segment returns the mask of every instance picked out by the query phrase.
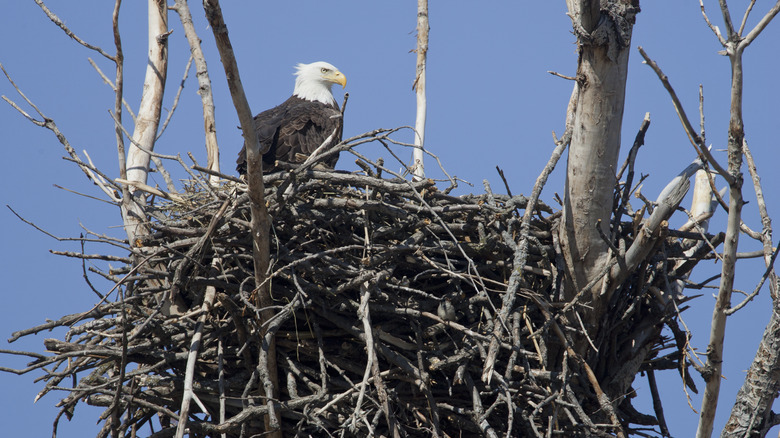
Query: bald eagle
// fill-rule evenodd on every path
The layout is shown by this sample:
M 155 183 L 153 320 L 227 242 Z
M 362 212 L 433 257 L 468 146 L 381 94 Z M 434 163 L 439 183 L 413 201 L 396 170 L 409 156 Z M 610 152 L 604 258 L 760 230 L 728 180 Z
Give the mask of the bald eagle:
M 297 64 L 295 73 L 296 79 L 293 95 L 281 104 L 254 117 L 254 123 L 261 149 L 266 151 L 263 155 L 263 173 L 276 171 L 276 160 L 292 163 L 301 163 L 328 139 L 330 135 L 334 135 L 326 148 L 332 147 L 341 141 L 343 123 L 340 109 L 330 90 L 333 84 L 346 85 L 346 77 L 334 66 L 325 62 L 316 62 L 309 64 Z M 247 174 L 246 147 L 242 147 L 237 160 L 237 169 L 240 174 Z M 332 169 L 338 159 L 338 153 L 326 158 L 322 163 Z

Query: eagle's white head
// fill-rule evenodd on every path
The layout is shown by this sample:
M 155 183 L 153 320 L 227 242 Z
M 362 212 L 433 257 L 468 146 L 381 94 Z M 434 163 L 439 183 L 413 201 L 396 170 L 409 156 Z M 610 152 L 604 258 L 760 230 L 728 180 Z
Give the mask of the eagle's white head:
M 339 84 L 346 87 L 346 77 L 335 67 L 329 63 L 320 61 L 308 64 L 297 64 L 295 73 L 296 79 L 293 95 L 306 100 L 323 102 L 321 103 L 336 105 L 336 102 L 331 91 L 332 84 Z

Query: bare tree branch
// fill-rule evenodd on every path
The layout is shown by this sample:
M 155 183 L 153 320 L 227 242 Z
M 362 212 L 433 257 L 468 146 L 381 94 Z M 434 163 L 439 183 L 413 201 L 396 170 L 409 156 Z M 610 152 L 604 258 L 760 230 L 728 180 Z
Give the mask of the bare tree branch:
M 741 212 L 743 204 L 741 167 L 743 159 L 744 128 L 742 112 L 743 96 L 743 70 L 742 55 L 749 42 L 745 44 L 734 42 L 738 37 L 734 32 L 726 0 L 720 0 L 721 9 L 728 32 L 727 54 L 731 60 L 730 114 L 728 138 L 729 205 L 726 238 L 724 245 L 720 285 L 713 313 L 709 342 L 707 349 L 707 361 L 703 375 L 707 383 L 703 394 L 701 412 L 696 438 L 707 438 L 711 437 L 720 388 L 722 363 L 727 312 L 731 306 L 731 296 L 733 289 L 737 248 L 739 240 L 741 220 Z M 755 35 L 759 34 L 763 27 L 756 27 Z M 771 20 L 774 14 L 766 14 L 765 19 Z
M 719 42 L 725 47 L 727 43 L 726 40 L 721 33 L 719 28 L 717 26 L 713 25 L 708 16 L 705 10 L 703 0 L 699 0 L 701 13 L 706 23 L 715 35 Z
M 253 117 L 243 89 L 237 64 L 218 0 L 204 0 L 203 5 L 217 44 L 231 94 L 241 124 L 247 155 L 247 175 L 252 218 L 251 223 L 253 246 L 254 276 L 257 289 L 257 300 L 256 305 L 262 309 L 260 325 L 266 329 L 265 323 L 274 317 L 273 304 L 269 285 L 265 282 L 270 264 L 270 239 L 269 235 L 270 219 L 265 202 L 262 166 L 262 155 L 255 130 Z M 266 417 L 266 430 L 270 437 L 281 437 L 281 431 L 278 427 L 281 420 L 280 412 L 274 407 L 274 401 L 278 399 L 278 384 L 275 341 L 272 337 L 270 342 L 264 346 L 264 355 L 269 363 L 261 364 L 267 368 L 269 382 L 264 382 L 263 388 L 272 388 L 271 393 L 265 393 L 268 410 Z M 264 330 L 260 338 L 264 338 Z
M 738 31 L 738 35 L 743 35 L 744 30 L 750 13 L 756 2 L 756 0 L 751 0 L 750 4 L 747 7 L 743 16 L 743 18 Z
M 156 137 L 155 141 L 159 140 L 162 136 L 166 129 L 173 116 L 178 105 L 181 94 L 184 88 L 185 83 L 188 77 L 189 70 L 192 64 L 193 56 L 191 55 L 185 67 L 183 76 L 178 88 L 172 104 L 167 116 L 162 124 Z
M 41 111 L 19 88 L 0 62 L 0 69 L 17 92 L 38 114 L 42 120 L 38 120 L 29 114 L 7 97 L 3 95 L 2 98 L 4 100 L 15 109 L 24 117 L 37 126 L 45 128 L 51 131 L 57 138 L 59 142 L 63 145 L 71 160 L 77 164 L 89 179 L 99 186 L 108 194 L 111 199 L 116 199 L 102 181 L 97 177 L 88 163 L 84 163 L 78 155 L 65 136 L 59 129 L 53 119 L 47 117 Z
M 712 165 L 727 182 L 731 182 L 729 173 L 717 162 L 699 136 L 694 130 L 690 121 L 687 116 L 683 107 L 669 81 L 668 78 L 659 67 L 656 62 L 649 58 L 649 57 L 641 46 L 637 48 L 644 59 L 646 64 L 650 66 L 657 75 L 666 89 L 670 96 L 676 112 L 690 141 L 703 161 Z
M 42 0 L 34 0 L 36 4 L 40 7 L 50 20 L 62 30 L 71 38 L 83 46 L 87 48 L 95 51 L 109 59 L 116 62 L 115 57 L 103 51 L 100 47 L 94 46 L 81 39 L 64 24 L 64 22 L 47 7 Z M 115 9 L 118 9 L 118 3 L 117 5 Z
M 739 44 L 743 49 L 753 42 L 765 28 L 780 11 L 780 1 L 778 1 L 762 18 L 759 22 L 742 40 Z M 751 4 L 751 8 L 754 1 Z
M 726 0 L 718 0 L 719 2 L 721 11 L 726 28 L 727 32 L 727 38 L 730 40 L 735 34 L 734 28 Z
M 113 81 L 106 76 L 94 60 L 88 58 L 89 62 L 103 80 L 106 83 L 110 86 L 115 93 L 117 93 L 117 89 Z M 123 97 L 122 102 L 125 110 L 135 121 L 135 115 L 133 111 L 127 101 Z M 115 55 L 115 58 L 119 59 L 119 57 Z
M 191 55 L 195 61 L 197 78 L 199 87 L 198 92 L 202 100 L 206 150 L 208 159 L 206 168 L 216 172 L 220 172 L 219 157 L 219 150 L 216 133 L 215 109 L 210 77 L 208 73 L 207 66 L 198 35 L 195 30 L 188 4 L 185 0 L 176 0 L 174 9 L 179 15 L 187 39 L 190 46 Z M 215 184 L 219 179 L 215 176 L 210 180 Z
M 121 40 L 121 35 L 119 29 L 119 13 L 121 4 L 121 0 L 116 0 L 112 16 L 112 28 L 116 53 L 114 58 L 115 64 L 115 84 L 113 87 L 115 94 L 114 115 L 115 121 L 115 135 L 117 147 L 119 172 L 120 178 L 127 179 L 126 153 L 122 131 L 122 102 L 124 102 L 124 72 L 124 59 Z M 127 188 L 123 188 L 122 193 L 122 199 L 130 199 L 130 193 Z M 136 121 L 136 117 L 133 113 L 132 118 Z
M 524 267 L 528 256 L 530 224 L 536 205 L 549 176 L 552 172 L 569 144 L 571 137 L 571 121 L 574 116 L 577 103 L 579 87 L 575 86 L 569 102 L 563 138 L 559 140 L 546 166 L 537 178 L 522 219 L 518 241 L 514 256 L 515 266 Z M 506 321 L 515 301 L 517 290 L 521 282 L 522 268 L 513 271 L 509 279 L 507 291 L 504 296 L 498 315 L 501 321 Z M 496 324 L 481 377 L 483 381 L 490 382 L 494 371 L 495 363 L 499 348 L 499 340 L 507 324 Z

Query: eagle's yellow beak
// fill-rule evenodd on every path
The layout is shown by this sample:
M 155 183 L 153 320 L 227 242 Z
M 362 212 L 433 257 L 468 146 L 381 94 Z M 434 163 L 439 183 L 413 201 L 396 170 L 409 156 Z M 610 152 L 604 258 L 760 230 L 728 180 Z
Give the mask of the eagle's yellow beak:
M 329 74 L 326 78 L 327 79 L 332 82 L 338 84 L 342 85 L 342 88 L 345 88 L 347 81 L 346 76 L 342 73 L 337 70 L 330 73 Z

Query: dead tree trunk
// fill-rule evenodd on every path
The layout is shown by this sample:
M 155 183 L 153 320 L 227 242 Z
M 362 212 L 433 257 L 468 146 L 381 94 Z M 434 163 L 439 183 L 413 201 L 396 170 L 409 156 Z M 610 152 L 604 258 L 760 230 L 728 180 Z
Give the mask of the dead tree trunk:
M 150 234 L 143 208 L 145 201 L 145 193 L 134 188 L 138 184 L 146 184 L 148 175 L 151 157 L 149 152 L 153 151 L 158 129 L 166 79 L 168 59 L 167 40 L 168 35 L 167 20 L 167 6 L 164 1 L 148 0 L 148 61 L 141 102 L 136 121 L 132 142 L 128 150 L 126 165 L 126 174 L 131 196 L 124 196 L 122 204 L 122 215 L 130 244 L 134 247 L 138 237 Z
M 773 246 L 771 220 L 768 214 L 756 166 L 746 142 L 742 147 L 753 181 L 763 225 L 761 236 L 764 246 L 764 255 L 767 268 L 761 283 L 768 279 L 770 293 L 775 311 L 772 312 L 752 364 L 748 371 L 744 382 L 738 393 L 728 421 L 721 435 L 723 437 L 742 437 L 752 433 L 758 433 L 758 436 L 766 436 L 770 428 L 779 422 L 771 408 L 780 390 L 780 317 L 777 310 L 780 303 L 778 292 L 778 278 L 773 268 L 778 252 Z
M 147 258 L 148 248 L 143 247 L 142 240 L 152 234 L 146 212 L 147 192 L 147 181 L 152 157 L 157 137 L 166 82 L 168 61 L 168 18 L 166 2 L 158 0 L 148 0 L 148 23 L 147 38 L 148 42 L 147 65 L 141 101 L 135 121 L 135 126 L 126 158 L 120 157 L 121 179 L 116 181 L 123 185 L 123 195 L 120 206 L 124 226 L 130 247 L 137 248 L 141 251 L 135 255 L 135 263 L 141 263 Z M 121 72 L 121 58 L 118 63 L 116 118 L 117 140 L 121 156 L 124 151 L 121 122 L 121 111 L 122 89 L 119 85 L 123 80 Z M 166 313 L 181 313 L 185 309 L 176 293 L 170 293 L 159 296 Z M 118 23 L 119 3 L 117 3 L 114 20 L 115 28 L 115 42 L 119 53 L 121 53 L 121 42 L 118 31 Z M 160 282 L 160 287 L 164 289 L 170 286 Z
M 780 356 L 777 348 L 780 343 L 780 330 L 777 313 L 778 302 L 776 278 L 772 266 L 776 254 L 772 255 L 772 238 L 771 221 L 766 212 L 759 180 L 746 142 L 742 112 L 743 94 L 743 67 L 742 56 L 744 51 L 780 11 L 779 0 L 751 30 L 744 34 L 745 22 L 752 6 L 747 11 L 740 27 L 736 29 L 732 22 L 729 9 L 725 2 L 721 2 L 721 11 L 726 30 L 725 39 L 716 27 L 711 24 L 702 6 L 704 17 L 723 46 L 731 64 L 731 101 L 728 137 L 729 208 L 728 225 L 721 282 L 714 313 L 706 368 L 712 373 L 704 376 L 707 381 L 697 437 L 704 438 L 711 436 L 715 411 L 717 407 L 723 355 L 723 341 L 727 316 L 733 313 L 730 302 L 735 270 L 734 266 L 741 224 L 742 192 L 742 168 L 743 155 L 747 156 L 755 186 L 764 228 L 761 238 L 764 245 L 764 255 L 768 268 L 764 278 L 769 277 L 774 307 L 770 320 L 765 330 L 761 343 L 738 396 L 727 424 L 722 433 L 724 437 L 748 436 L 754 434 L 764 437 L 775 421 L 769 421 L 772 414 L 770 410 L 780 387 Z
M 423 151 L 425 134 L 425 130 L 427 109 L 426 86 L 426 72 L 428 44 L 429 25 L 428 20 L 428 0 L 418 0 L 417 29 L 417 52 L 416 75 L 413 87 L 416 93 L 417 105 L 415 128 L 415 136 L 414 145 L 416 146 L 413 152 L 412 172 L 416 179 L 421 179 L 425 177 L 424 164 L 424 155 Z
M 621 129 L 632 27 L 639 2 L 609 1 L 603 10 L 598 0 L 568 0 L 567 5 L 578 41 L 579 59 L 576 79 L 578 83 L 579 93 L 568 159 L 563 216 L 560 229 L 561 246 L 566 259 L 569 277 L 565 298 L 569 301 L 604 269 L 610 256 L 608 243 L 601 237 L 596 227 L 601 227 L 605 234 L 609 234 L 609 224 L 613 206 L 613 193 L 618 155 L 620 149 Z M 602 288 L 598 283 L 590 289 L 592 311 L 584 322 L 589 333 L 596 327 L 607 297 L 600 295 Z

